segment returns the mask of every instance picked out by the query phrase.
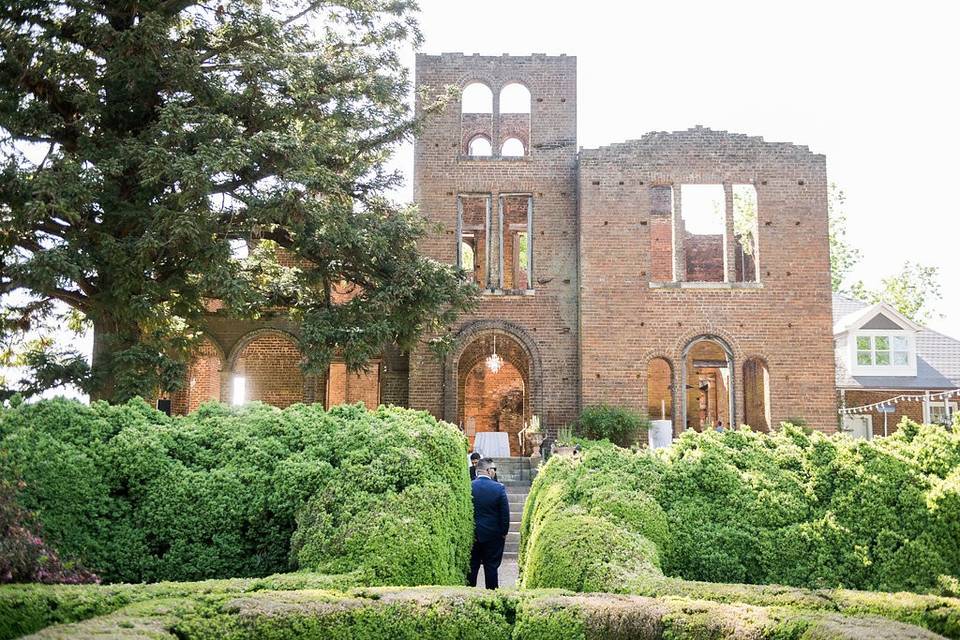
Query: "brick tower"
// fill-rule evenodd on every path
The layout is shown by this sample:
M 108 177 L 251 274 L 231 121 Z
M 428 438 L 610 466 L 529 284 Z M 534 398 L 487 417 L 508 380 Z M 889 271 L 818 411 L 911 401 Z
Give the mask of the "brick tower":
M 436 94 L 451 85 L 463 89 L 462 99 L 429 121 L 415 143 L 414 194 L 422 214 L 443 229 L 422 243 L 423 252 L 440 261 L 461 264 L 484 291 L 478 309 L 451 327 L 454 345 L 442 360 L 424 345 L 410 354 L 409 406 L 425 409 L 463 427 L 468 434 L 493 430 L 510 432 L 511 452 L 517 454 L 515 432 L 534 414 L 548 427 L 573 421 L 578 407 L 576 152 L 576 58 L 565 56 L 490 56 L 447 54 L 438 56 L 418 55 L 416 65 L 417 86 Z M 503 365 L 489 367 L 494 351 Z

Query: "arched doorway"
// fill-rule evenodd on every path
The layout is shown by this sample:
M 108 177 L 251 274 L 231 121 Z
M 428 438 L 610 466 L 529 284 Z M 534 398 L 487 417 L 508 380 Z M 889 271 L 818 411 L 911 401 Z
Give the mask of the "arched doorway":
M 743 370 L 744 422 L 755 430 L 768 432 L 771 426 L 770 379 L 768 367 L 760 357 L 748 358 L 744 363 Z
M 471 337 L 456 359 L 456 419 L 473 447 L 478 433 L 506 432 L 511 456 L 523 455 L 525 452 L 520 439 L 520 433 L 534 414 L 534 382 L 532 378 L 533 366 L 531 355 L 521 341 L 507 332 L 490 330 Z
M 721 425 L 726 429 L 733 425 L 735 414 L 734 406 L 733 375 L 734 370 L 732 350 L 723 340 L 713 336 L 700 336 L 689 343 L 683 353 L 683 428 L 702 431 L 716 428 Z
M 219 401 L 221 397 L 221 378 L 224 361 L 220 347 L 208 337 L 205 337 L 187 369 L 185 382 L 183 388 L 171 395 L 173 413 L 179 415 L 185 415 L 195 410 L 203 403 L 209 401 Z
M 300 367 L 302 356 L 295 338 L 286 332 L 270 329 L 254 330 L 240 340 L 230 359 L 230 379 L 227 389 L 232 404 L 238 405 L 253 401 L 259 401 L 282 408 L 304 401 L 304 374 Z
M 673 373 L 672 366 L 668 360 L 662 357 L 656 357 L 649 361 L 647 369 L 647 415 L 653 420 L 673 420 L 674 409 L 673 404 Z

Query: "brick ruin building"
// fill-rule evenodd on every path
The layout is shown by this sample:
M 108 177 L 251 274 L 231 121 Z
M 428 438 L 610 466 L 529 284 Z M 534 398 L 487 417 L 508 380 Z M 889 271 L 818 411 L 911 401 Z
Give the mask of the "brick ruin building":
M 459 265 L 484 290 L 478 309 L 450 327 L 455 343 L 442 360 L 424 342 L 407 354 L 389 346 L 366 373 L 352 374 L 335 362 L 325 378 L 304 376 L 298 368 L 297 328 L 281 317 L 251 323 L 212 317 L 209 345 L 191 371 L 188 387 L 173 398 L 174 411 L 185 412 L 208 398 L 261 400 L 281 406 L 300 401 L 389 403 L 424 409 L 463 428 L 469 436 L 486 430 L 516 433 L 535 415 L 548 430 L 573 422 L 582 407 L 601 403 L 627 407 L 672 420 L 674 431 L 744 423 L 763 430 L 791 417 L 828 432 L 837 428 L 828 237 L 826 159 L 804 147 L 697 127 L 593 149 L 577 150 L 576 58 L 568 56 L 490 56 L 447 54 L 417 56 L 417 88 L 440 93 L 447 85 L 462 88 L 462 99 L 428 122 L 415 142 L 414 197 L 422 213 L 444 230 L 422 241 L 422 251 L 438 260 Z

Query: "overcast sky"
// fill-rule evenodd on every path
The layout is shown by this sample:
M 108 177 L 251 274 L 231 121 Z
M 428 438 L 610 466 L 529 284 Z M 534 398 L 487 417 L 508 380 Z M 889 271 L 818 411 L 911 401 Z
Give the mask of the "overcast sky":
M 645 132 L 682 130 L 697 125 L 805 145 L 827 156 L 829 178 L 846 192 L 849 237 L 864 255 L 854 277 L 870 285 L 897 271 L 907 259 L 939 267 L 944 296 L 935 306 L 945 317 L 928 322 L 929 327 L 960 338 L 960 200 L 957 188 L 960 119 L 960 2 L 867 3 L 841 2 L 604 2 L 571 3 L 493 0 L 477 1 L 421 0 L 424 53 L 452 52 L 523 55 L 537 52 L 578 56 L 578 136 L 581 147 L 595 147 L 642 136 Z M 404 169 L 412 169 L 412 150 L 407 146 L 399 159 Z

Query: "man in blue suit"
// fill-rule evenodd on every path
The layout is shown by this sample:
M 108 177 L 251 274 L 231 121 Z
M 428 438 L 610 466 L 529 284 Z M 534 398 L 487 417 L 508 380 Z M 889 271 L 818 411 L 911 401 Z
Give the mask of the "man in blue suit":
M 472 483 L 472 491 L 474 510 L 475 533 L 468 582 L 469 586 L 476 586 L 480 565 L 484 567 L 485 585 L 487 589 L 498 589 L 498 569 L 502 561 L 506 535 L 509 530 L 510 521 L 509 504 L 505 487 L 495 480 L 496 474 L 496 466 L 493 460 L 485 458 L 480 460 L 476 467 L 476 478 Z

